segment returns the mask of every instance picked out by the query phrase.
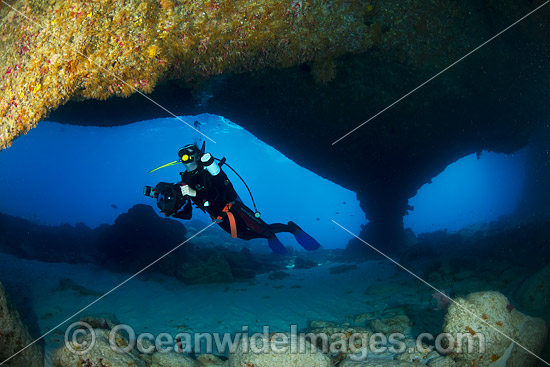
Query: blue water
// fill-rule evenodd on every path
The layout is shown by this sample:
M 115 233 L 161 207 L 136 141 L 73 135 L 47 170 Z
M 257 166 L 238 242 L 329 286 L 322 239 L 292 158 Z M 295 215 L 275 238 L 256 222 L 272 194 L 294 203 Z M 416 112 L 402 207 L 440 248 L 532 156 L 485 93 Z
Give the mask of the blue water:
M 316 252 L 300 255 L 318 262 L 318 267 L 303 270 L 285 264 L 286 279 L 274 279 L 266 272 L 246 281 L 201 285 L 187 285 L 171 276 L 148 274 L 133 278 L 133 274 L 116 273 L 93 264 L 46 263 L 36 260 L 15 259 L 12 255 L 0 254 L 0 279 L 21 304 L 27 303 L 41 333 L 49 331 L 78 313 L 77 317 L 102 313 L 115 313 L 121 322 L 129 324 L 138 332 L 177 334 L 183 330 L 191 332 L 237 332 L 244 325 L 258 331 L 265 325 L 284 332 L 293 324 L 304 329 L 312 319 L 349 322 L 360 312 L 373 319 L 386 317 L 402 307 L 415 322 L 428 319 L 422 326 L 422 331 L 439 331 L 441 324 L 434 303 L 434 290 L 386 260 L 344 265 L 342 272 L 333 271 L 338 262 L 347 260 L 336 257 L 316 258 Z M 42 122 L 25 136 L 17 139 L 11 148 L 0 152 L 0 211 L 44 224 L 53 225 L 82 222 L 91 227 L 113 223 L 116 218 L 136 204 L 149 204 L 157 210 L 154 201 L 141 193 L 144 185 L 154 186 L 158 181 L 176 182 L 183 167 L 175 165 L 150 173 L 148 171 L 177 159 L 177 149 L 202 137 L 177 119 L 157 119 L 114 128 L 68 126 L 50 122 Z M 189 124 L 195 123 L 205 135 L 207 150 L 218 158 L 225 157 L 247 182 L 253 192 L 258 208 L 267 222 L 295 221 L 327 248 L 343 248 L 352 236 L 333 224 L 333 219 L 357 235 L 368 217 L 361 210 L 355 194 L 303 168 L 238 125 L 217 115 L 183 116 Z M 403 220 L 416 234 L 446 228 L 451 231 L 480 222 L 488 222 L 513 213 L 525 194 L 527 152 L 521 151 L 510 156 L 484 152 L 479 159 L 473 154 L 450 165 L 428 184 L 424 185 L 409 203 L 416 208 Z M 474 273 L 460 282 L 435 284 L 450 293 L 489 289 L 483 277 L 500 275 L 492 271 L 481 275 Z M 60 281 L 67 278 L 99 294 L 116 290 L 88 307 L 97 297 L 60 287 Z M 47 367 L 51 365 L 52 351 L 62 346 L 62 331 L 49 333 L 45 339 Z M 231 171 L 225 169 L 244 202 L 251 206 L 251 201 L 243 184 Z M 206 233 L 197 239 L 222 244 L 229 235 L 219 230 Z M 207 225 L 211 219 L 196 209 L 194 217 Z M 281 234 L 284 244 L 296 245 L 292 236 Z M 508 284 L 495 282 L 502 285 L 501 291 L 509 293 Z
M 144 185 L 154 186 L 158 181 L 179 182 L 179 172 L 185 169 L 181 165 L 169 167 L 150 173 L 152 169 L 178 159 L 177 149 L 199 138 L 204 138 L 208 152 L 219 158 L 225 156 L 229 164 L 244 178 L 251 190 L 263 219 L 269 223 L 294 221 L 316 238 L 326 248 L 343 247 L 351 237 L 333 224 L 331 220 L 335 219 L 357 234 L 366 220 L 355 194 L 301 167 L 270 146 L 262 142 L 238 125 L 218 116 L 206 114 L 195 117 L 182 117 L 189 124 L 199 121 L 201 131 L 209 138 L 205 138 L 179 120 L 173 118 L 144 121 L 125 126 L 109 128 L 68 126 L 50 122 L 42 122 L 25 136 L 16 140 L 11 148 L 0 152 L 0 165 L 5 173 L 0 178 L 0 210 L 8 214 L 23 217 L 46 225 L 73 224 L 81 222 L 93 228 L 103 223 L 112 224 L 117 217 L 139 202 L 156 207 L 154 200 L 142 195 Z M 226 168 L 226 172 L 243 201 L 252 208 L 251 199 L 244 185 L 235 174 Z M 206 225 L 212 220 L 196 208 L 193 218 L 202 220 Z M 292 237 L 284 244 L 295 245 Z
M 405 227 L 411 228 L 416 234 L 444 229 L 455 231 L 472 224 L 497 220 L 500 216 L 513 214 L 523 196 L 526 177 L 526 164 L 527 152 L 525 149 L 511 155 L 484 152 L 478 159 L 474 153 L 451 164 L 430 183 L 425 185 L 418 191 L 417 195 L 409 200 L 409 204 L 415 208 L 404 219 Z
M 197 116 L 187 116 L 182 119 L 191 125 L 196 121 L 204 137 L 177 119 L 159 119 L 111 128 L 67 126 L 51 122 L 42 122 L 25 136 L 16 140 L 11 148 L 0 152 L 0 165 L 4 173 L 0 177 L 0 209 L 5 213 L 26 218 L 39 223 L 50 225 L 84 223 L 92 228 L 104 223 L 112 224 L 116 218 L 138 202 L 156 207 L 153 200 L 142 195 L 143 185 L 154 186 L 158 181 L 177 182 L 183 166 L 174 166 L 148 173 L 152 169 L 177 159 L 177 148 L 198 139 L 206 140 L 208 151 L 218 158 L 227 157 L 228 163 L 238 171 L 251 188 L 260 212 L 267 222 L 284 222 L 292 219 L 316 237 L 327 248 L 344 247 L 351 237 L 333 224 L 332 218 L 356 234 L 367 220 L 359 205 L 354 192 L 343 188 L 301 167 L 272 147 L 259 140 L 237 124 L 215 115 L 205 114 Z M 409 202 L 414 208 L 404 219 L 405 227 L 410 228 L 417 234 L 443 229 L 458 230 L 468 225 L 496 220 L 501 216 L 513 213 L 522 197 L 526 173 L 525 169 L 526 151 L 510 155 L 483 152 L 479 159 L 475 154 L 463 158 L 450 165 L 430 183 L 423 186 Z M 230 170 L 225 168 L 243 201 L 252 207 L 252 203 L 244 185 Z M 193 217 L 209 224 L 210 218 L 196 209 Z

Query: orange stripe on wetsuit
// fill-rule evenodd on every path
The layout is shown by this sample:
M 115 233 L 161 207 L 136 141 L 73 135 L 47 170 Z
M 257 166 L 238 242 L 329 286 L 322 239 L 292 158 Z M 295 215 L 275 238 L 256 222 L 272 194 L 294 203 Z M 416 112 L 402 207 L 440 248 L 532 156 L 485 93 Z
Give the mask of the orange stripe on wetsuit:
M 237 230 L 235 218 L 233 213 L 229 212 L 233 204 L 232 202 L 228 202 L 222 211 L 223 212 L 225 212 L 228 218 L 230 225 L 231 234 L 232 238 L 237 238 Z M 219 220 L 223 220 L 222 216 L 218 216 L 217 219 Z

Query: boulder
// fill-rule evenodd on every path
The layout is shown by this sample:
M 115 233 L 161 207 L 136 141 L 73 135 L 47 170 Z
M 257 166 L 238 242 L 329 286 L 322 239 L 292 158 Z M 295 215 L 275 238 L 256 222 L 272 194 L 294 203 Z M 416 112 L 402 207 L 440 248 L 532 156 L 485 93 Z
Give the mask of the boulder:
M 113 225 L 99 227 L 96 231 L 98 242 L 99 257 L 96 261 L 103 266 L 115 271 L 128 272 L 137 272 L 150 265 L 158 259 L 185 241 L 186 229 L 183 224 L 175 220 L 159 217 L 151 206 L 141 204 L 137 204 L 124 213 L 117 217 Z M 157 270 L 167 275 L 173 275 L 176 271 L 177 263 L 176 259 L 185 256 L 185 252 L 180 250 L 157 264 L 153 265 L 152 269 Z
M 395 355 L 395 360 L 424 364 L 431 359 L 439 355 L 437 352 L 431 351 L 426 343 L 422 343 L 423 349 L 419 349 L 416 344 L 418 340 L 411 338 L 407 338 L 403 341 L 405 350 Z
M 338 324 L 327 322 L 314 321 L 309 324 L 312 326 L 310 333 L 318 337 L 315 341 L 317 347 L 321 349 L 325 340 L 320 336 L 326 336 L 326 340 L 335 350 L 329 350 L 330 354 L 332 357 L 344 359 L 353 354 L 362 355 L 369 352 L 365 350 L 371 339 L 372 333 L 370 329 L 362 327 L 354 327 L 347 323 L 342 323 Z M 311 338 L 307 340 L 313 341 Z
M 35 343 L 20 353 L 15 356 L 12 356 L 28 345 L 32 343 L 34 339 L 31 336 L 27 328 L 24 324 L 19 313 L 13 306 L 8 299 L 4 288 L 0 282 L 0 364 L 10 358 L 12 358 L 7 362 L 7 366 L 12 367 L 44 367 L 44 357 L 42 348 L 40 343 Z
M 515 310 L 512 310 L 514 327 L 518 330 L 517 340 L 523 347 L 539 356 L 544 348 L 546 343 L 548 331 L 548 326 L 544 320 L 539 318 L 533 318 L 523 314 Z M 536 357 L 530 354 L 522 348 L 516 345 L 514 345 L 510 353 L 510 357 L 506 365 L 507 367 L 520 366 L 524 367 L 537 365 L 539 361 Z
M 369 325 L 374 332 L 378 332 L 387 335 L 394 333 L 398 333 L 405 334 L 411 323 L 410 319 L 405 315 L 398 315 L 393 317 L 382 319 L 377 319 L 370 321 Z
M 232 251 L 226 251 L 224 254 L 228 263 L 229 263 L 232 268 L 246 268 L 248 264 L 249 260 L 248 261 L 248 256 L 244 254 L 241 251 L 240 253 Z
M 365 326 L 367 322 L 367 321 L 371 320 L 375 317 L 375 313 L 360 313 L 362 314 L 351 315 L 351 317 L 353 321 L 351 322 L 355 325 L 361 326 Z
M 55 351 L 52 359 L 54 367 L 72 367 L 76 366 L 91 367 L 126 367 L 130 366 L 137 367 L 146 367 L 146 365 L 140 358 L 139 354 L 135 348 L 129 352 L 122 352 L 114 350 L 110 347 L 109 340 L 109 331 L 102 329 L 92 329 L 95 336 L 95 341 L 89 350 L 84 349 L 93 341 L 91 334 L 87 333 L 83 340 L 79 340 L 80 344 L 71 344 L 70 348 L 67 344 Z M 127 340 L 119 335 L 116 339 L 117 344 L 123 348 L 127 345 Z
M 80 319 L 80 321 L 88 324 L 94 329 L 98 328 L 101 329 L 110 330 L 117 325 L 122 324 L 120 320 L 113 314 L 109 313 L 102 313 L 104 314 L 92 315 L 86 316 Z
M 547 310 L 550 306 L 550 265 L 547 265 L 532 276 L 526 279 L 517 291 L 517 298 L 521 307 L 527 310 L 536 312 Z
M 296 366 L 313 367 L 332 367 L 332 362 L 329 357 L 324 354 L 318 349 L 310 344 L 308 340 L 302 336 L 297 336 L 297 344 L 293 347 L 289 342 L 290 337 L 286 334 L 276 334 L 272 336 L 263 335 L 255 339 L 251 338 L 249 342 L 245 342 L 241 339 L 234 353 L 230 354 L 229 359 L 229 367 L 241 367 L 245 366 L 266 367 L 292 367 Z M 280 335 L 286 335 L 286 342 L 283 338 L 279 338 Z M 302 347 L 304 351 L 294 351 L 294 347 L 299 350 Z
M 214 253 L 205 261 L 198 260 L 194 263 L 187 263 L 181 264 L 176 274 L 177 278 L 187 284 L 201 284 L 212 283 L 229 282 L 233 281 L 233 275 L 229 264 L 223 254 L 218 253 Z
M 197 361 L 200 365 L 204 367 L 208 367 L 223 366 L 225 362 L 220 358 L 212 354 L 202 354 L 197 357 Z
M 441 356 L 431 359 L 427 362 L 427 366 L 432 367 L 451 367 L 456 365 L 456 363 L 453 359 L 448 356 Z
M 419 364 L 403 361 L 392 360 L 386 359 L 371 359 L 361 362 L 355 362 L 348 360 L 344 361 L 337 366 L 341 367 L 415 367 Z
M 152 358 L 152 362 L 150 367 L 197 367 L 202 366 L 197 361 L 190 357 L 183 354 L 173 352 L 169 353 L 160 353 L 158 352 L 153 354 Z
M 527 316 L 523 314 L 513 307 L 505 296 L 497 292 L 488 291 L 469 294 L 466 298 L 458 298 L 450 305 L 445 317 L 444 332 L 451 334 L 456 340 L 447 347 L 456 355 L 455 361 L 459 364 L 472 363 L 479 367 L 489 366 L 524 367 L 535 366 L 538 359 L 510 340 L 515 341 L 537 355 L 541 353 L 546 341 L 548 329 L 544 320 Z M 457 336 L 461 334 L 465 336 L 459 340 Z M 470 351 L 467 347 L 473 347 Z M 480 347 L 484 344 L 484 348 Z

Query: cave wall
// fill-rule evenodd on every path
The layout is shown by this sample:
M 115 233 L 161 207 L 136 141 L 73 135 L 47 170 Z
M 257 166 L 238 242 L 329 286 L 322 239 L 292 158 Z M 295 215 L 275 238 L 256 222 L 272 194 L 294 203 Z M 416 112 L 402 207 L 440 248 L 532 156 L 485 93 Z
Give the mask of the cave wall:
M 365 2 L 364 24 L 369 27 L 372 43 L 367 51 L 325 59 L 306 60 L 289 67 L 265 67 L 246 72 L 230 71 L 192 83 L 164 80 L 149 96 L 177 115 L 209 112 L 226 116 L 312 171 L 358 193 L 358 198 L 372 223 L 360 234 L 369 240 L 382 241 L 387 249 L 398 245 L 403 237 L 402 218 L 408 208 L 407 202 L 423 184 L 427 183 L 449 164 L 466 155 L 483 150 L 510 153 L 526 145 L 532 132 L 549 113 L 545 102 L 550 95 L 548 86 L 550 45 L 548 38 L 550 8 L 544 8 L 484 47 L 343 140 L 333 145 L 336 140 L 413 89 L 543 2 L 538 1 L 500 2 L 486 0 L 465 2 L 443 1 L 434 6 L 412 1 L 380 4 L 373 10 Z M 82 124 L 111 125 L 168 115 L 155 105 L 147 106 L 142 97 L 135 95 L 129 98 L 103 101 L 70 102 L 50 115 L 50 120 Z
M 391 102 L 425 80 L 422 76 L 412 76 L 398 63 L 385 68 L 379 67 L 382 62 L 373 54 L 347 57 L 340 60 L 338 83 L 317 87 L 303 69 L 295 69 L 290 76 L 271 72 L 267 75 L 244 77 L 231 81 L 211 99 L 210 110 L 238 121 L 260 138 L 319 174 L 357 192 L 363 208 L 378 233 L 364 234 L 371 239 L 399 242 L 402 230 L 402 217 L 408 209 L 408 199 L 414 196 L 419 188 L 443 171 L 447 165 L 467 155 L 485 150 L 503 153 L 511 153 L 525 146 L 535 126 L 543 121 L 549 111 L 539 97 L 548 94 L 541 80 L 540 69 L 524 67 L 532 62 L 526 51 L 508 54 L 504 47 L 501 55 L 495 55 L 493 50 L 477 55 L 367 124 L 343 140 L 333 145 L 334 141 L 386 106 L 381 103 L 370 103 L 369 94 L 377 93 L 372 83 L 384 91 L 392 90 L 392 85 L 399 85 L 399 90 L 393 89 Z M 402 75 L 410 76 L 408 80 L 403 81 Z

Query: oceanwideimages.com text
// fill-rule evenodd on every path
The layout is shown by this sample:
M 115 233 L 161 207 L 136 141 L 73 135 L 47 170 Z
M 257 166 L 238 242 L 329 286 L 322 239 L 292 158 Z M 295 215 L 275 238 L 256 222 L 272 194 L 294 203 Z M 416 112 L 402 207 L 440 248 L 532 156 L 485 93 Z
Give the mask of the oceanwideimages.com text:
M 160 333 L 155 335 L 151 333 L 138 333 L 129 325 L 121 324 L 113 327 L 109 333 L 109 347 L 116 352 L 125 353 L 136 350 L 143 354 L 160 353 L 192 353 L 196 354 L 207 353 L 211 354 L 256 353 L 304 354 L 319 351 L 326 354 L 347 353 L 350 359 L 357 361 L 365 360 L 369 354 L 396 353 L 394 354 L 421 352 L 428 353 L 434 350 L 442 354 L 468 352 L 485 352 L 485 339 L 483 334 L 460 333 L 453 335 L 446 333 L 435 335 L 424 333 L 417 335 L 414 345 L 405 342 L 407 338 L 403 333 L 392 333 L 387 335 L 382 333 L 312 333 L 298 332 L 298 325 L 291 325 L 288 332 L 272 332 L 269 326 L 264 326 L 261 332 L 251 333 L 248 326 L 242 326 L 241 331 L 234 333 Z M 65 334 L 65 346 L 75 354 L 83 355 L 92 349 L 96 342 L 95 330 L 88 324 L 81 322 L 70 324 Z M 467 350 L 461 349 L 467 346 Z

